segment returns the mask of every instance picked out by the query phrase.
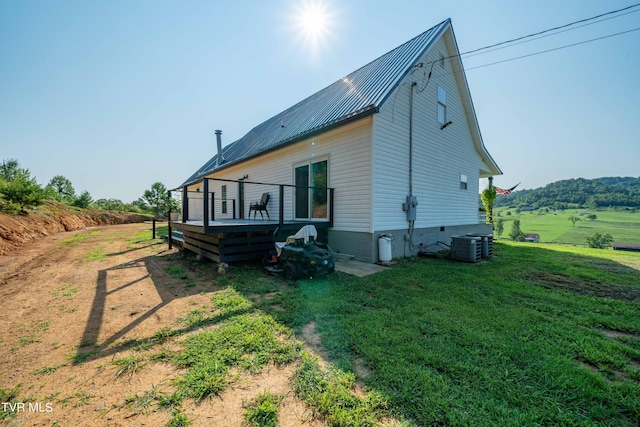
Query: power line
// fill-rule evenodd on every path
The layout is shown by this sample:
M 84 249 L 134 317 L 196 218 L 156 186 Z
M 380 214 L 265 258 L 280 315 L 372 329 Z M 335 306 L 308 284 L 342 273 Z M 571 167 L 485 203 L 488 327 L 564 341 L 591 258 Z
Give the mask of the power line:
M 565 28 L 582 23 L 590 21 L 606 16 L 621 12 L 640 6 L 640 2 L 623 8 L 604 13 L 591 17 L 571 22 L 570 23 L 548 29 L 509 40 L 482 47 L 458 54 L 449 56 L 436 60 L 423 63 L 423 65 L 428 65 L 444 59 L 459 58 L 463 56 L 504 45 L 507 44 L 512 43 L 547 33 Z M 485 66 L 491 65 L 490 63 Z
M 575 30 L 587 26 L 592 25 L 608 20 L 618 18 L 622 16 L 634 13 L 640 12 L 640 9 L 638 9 L 615 16 L 608 17 L 594 22 L 590 22 L 573 28 L 569 28 L 558 31 L 551 34 L 542 35 L 539 37 L 532 38 L 528 40 L 521 40 L 508 46 L 497 47 L 486 52 L 477 52 L 469 55 L 465 54 L 460 54 L 465 56 L 467 58 L 492 52 L 499 50 L 504 49 L 521 44 L 526 43 L 544 38 L 549 37 L 566 32 Z M 489 47 L 481 49 L 489 49 Z
M 592 39 L 563 46 L 533 53 L 525 55 L 491 63 L 473 67 L 468 68 L 465 70 L 470 70 L 475 69 L 482 68 L 498 64 L 516 60 L 524 58 L 538 55 L 567 48 L 588 43 L 624 34 L 629 33 L 640 30 L 640 27 L 637 28 L 613 34 Z
M 523 36 L 513 39 L 501 42 L 491 45 L 479 48 L 459 54 L 453 56 L 460 56 L 465 55 L 492 48 L 506 44 L 518 41 L 553 31 L 565 28 L 581 23 L 586 22 L 605 16 L 628 10 L 636 7 L 640 6 L 640 3 L 638 3 L 633 5 L 620 9 L 604 13 L 588 18 L 583 19 L 559 26 Z
M 423 91 L 427 86 L 432 76 L 433 66 L 436 62 L 469 54 L 475 53 L 473 56 L 509 47 L 526 42 L 523 40 L 554 31 L 560 30 L 571 26 L 590 21 L 606 16 L 625 11 L 640 6 L 640 2 L 639 3 L 620 9 L 604 13 L 588 18 L 583 19 L 535 33 L 483 47 L 462 53 L 418 64 L 412 69 L 412 75 L 417 66 L 421 68 L 427 65 L 432 64 L 427 77 L 426 69 L 423 68 L 423 81 L 427 80 L 422 87 L 418 86 L 418 93 Z M 465 70 L 473 70 L 516 60 L 551 52 L 592 42 L 640 30 L 640 27 L 633 29 L 592 39 L 579 42 L 529 54 L 468 68 Z M 619 15 L 607 18 L 591 23 L 579 26 L 578 28 L 640 11 L 637 10 Z M 535 40 L 568 31 L 570 30 L 565 30 L 533 39 Z M 487 49 L 493 49 L 488 52 L 477 53 Z M 515 43 L 509 46 L 502 46 L 509 43 Z M 463 71 L 452 72 L 455 74 Z

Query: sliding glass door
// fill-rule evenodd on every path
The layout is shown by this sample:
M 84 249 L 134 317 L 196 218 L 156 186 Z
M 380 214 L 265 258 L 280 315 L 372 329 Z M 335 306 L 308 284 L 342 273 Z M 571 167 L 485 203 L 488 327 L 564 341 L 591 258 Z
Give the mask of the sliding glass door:
M 320 160 L 322 161 L 309 162 L 302 164 L 296 166 L 294 174 L 295 192 L 295 205 L 294 207 L 296 219 L 328 219 L 328 160 Z

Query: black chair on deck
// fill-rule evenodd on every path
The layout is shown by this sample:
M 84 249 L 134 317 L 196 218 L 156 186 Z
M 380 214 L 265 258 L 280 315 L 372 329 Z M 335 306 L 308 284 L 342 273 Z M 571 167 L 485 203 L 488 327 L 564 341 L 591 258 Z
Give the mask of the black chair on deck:
M 250 205 L 249 215 L 250 217 L 253 210 L 254 220 L 256 216 L 256 212 L 260 212 L 262 218 L 264 218 L 262 211 L 266 212 L 268 218 L 270 221 L 270 217 L 268 212 L 267 207 L 270 197 L 269 192 L 263 193 L 260 201 L 253 201 Z

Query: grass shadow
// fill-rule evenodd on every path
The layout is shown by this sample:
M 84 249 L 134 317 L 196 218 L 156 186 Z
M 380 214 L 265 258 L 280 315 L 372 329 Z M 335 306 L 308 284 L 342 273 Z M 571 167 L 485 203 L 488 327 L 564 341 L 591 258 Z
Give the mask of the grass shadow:
M 137 339 L 132 339 L 119 343 L 132 330 L 176 299 L 192 297 L 202 293 L 203 286 L 196 286 L 194 282 L 175 278 L 166 271 L 170 266 L 190 263 L 182 256 L 177 254 L 161 253 L 157 255 L 152 255 L 100 270 L 97 275 L 95 292 L 90 311 L 80 343 L 91 344 L 88 349 L 86 345 L 79 345 L 76 357 L 82 362 L 112 355 L 120 351 L 133 348 L 144 344 L 149 347 L 162 342 L 153 336 Z M 122 311 L 123 305 L 109 306 L 108 298 L 133 289 L 152 294 L 159 301 L 150 307 L 133 308 L 128 314 Z M 107 337 L 101 339 L 101 330 L 106 324 L 111 313 L 120 318 L 124 315 L 133 319 Z M 122 271 L 132 269 L 141 270 L 134 279 L 123 283 L 119 276 Z M 187 333 L 205 325 L 204 323 L 173 331 L 177 335 Z M 208 319 L 209 324 L 213 324 L 224 319 Z

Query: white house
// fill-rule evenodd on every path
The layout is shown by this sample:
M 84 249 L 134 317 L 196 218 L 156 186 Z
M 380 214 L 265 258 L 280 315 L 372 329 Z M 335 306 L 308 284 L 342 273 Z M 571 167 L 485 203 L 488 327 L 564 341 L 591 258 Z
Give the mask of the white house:
M 354 255 L 360 260 L 373 261 L 378 259 L 378 238 L 384 234 L 394 236 L 393 257 L 415 255 L 419 249 L 437 241 L 449 242 L 450 236 L 472 232 L 491 232 L 492 226 L 479 217 L 478 206 L 479 180 L 503 173 L 484 146 L 450 19 L 446 20 L 254 128 L 242 138 L 230 144 L 196 171 L 182 186 L 190 191 L 202 190 L 202 178 L 216 178 L 208 183 L 220 201 L 212 201 L 220 212 L 229 212 L 228 200 L 237 201 L 235 218 L 248 218 L 250 202 L 268 191 L 271 197 L 268 207 L 270 218 L 285 217 L 295 221 L 330 221 L 328 243 L 336 251 Z M 197 198 L 188 199 L 190 219 L 202 218 L 202 208 Z M 289 185 L 282 190 L 262 185 L 247 185 L 251 182 Z M 331 195 L 324 187 L 333 188 Z

